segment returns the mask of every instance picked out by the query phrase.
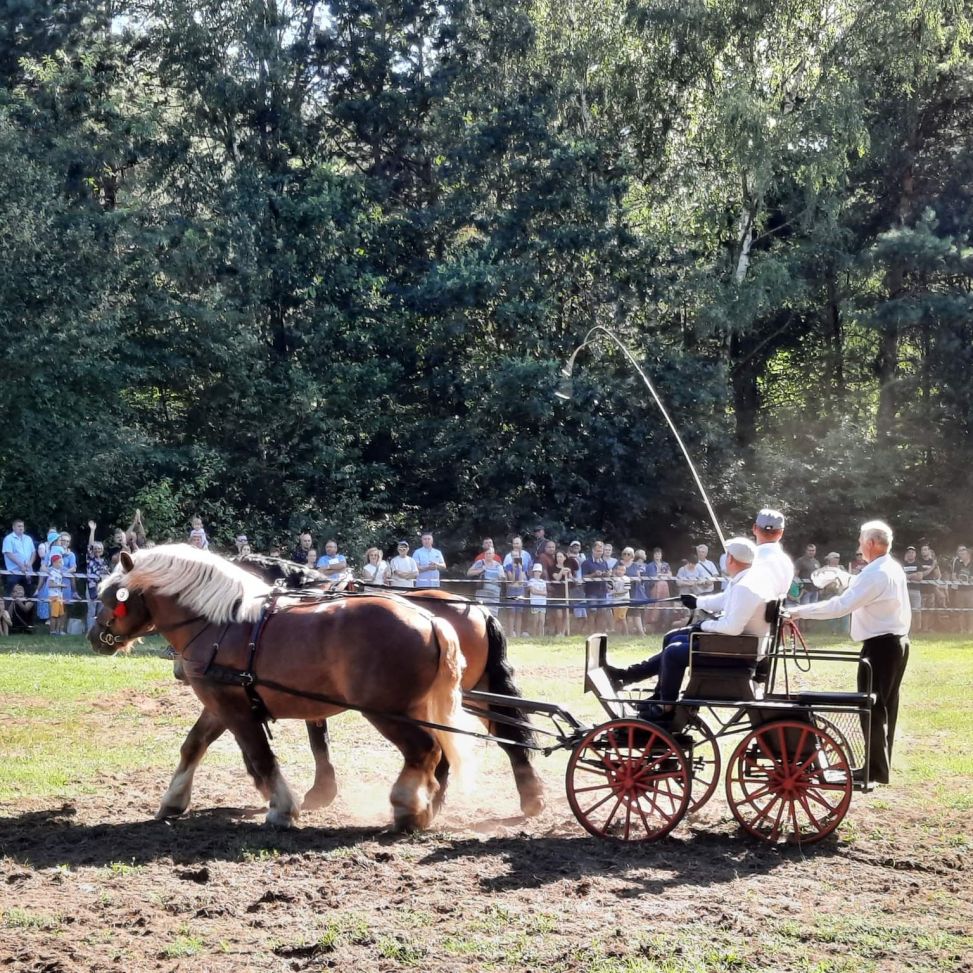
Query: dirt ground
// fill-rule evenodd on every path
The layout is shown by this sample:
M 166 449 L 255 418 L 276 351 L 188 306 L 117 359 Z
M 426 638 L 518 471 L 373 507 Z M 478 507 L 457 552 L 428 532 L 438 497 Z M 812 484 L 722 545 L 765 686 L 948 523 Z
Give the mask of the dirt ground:
M 68 801 L 26 802 L 0 811 L 0 971 L 151 970 L 259 971 L 347 968 L 362 970 L 582 970 L 594 973 L 777 970 L 823 973 L 840 970 L 973 970 L 973 889 L 968 852 L 969 813 L 926 808 L 892 788 L 856 798 L 840 835 L 805 850 L 767 848 L 738 833 L 718 795 L 698 818 L 655 845 L 628 847 L 588 837 L 574 821 L 563 794 L 563 758 L 538 758 L 550 795 L 548 809 L 536 819 L 520 818 L 512 781 L 500 763 L 491 763 L 477 793 L 452 797 L 433 832 L 404 838 L 387 832 L 389 771 L 370 736 L 357 753 L 336 754 L 341 792 L 333 807 L 305 815 L 298 830 L 265 829 L 257 796 L 226 741 L 201 766 L 190 814 L 165 824 L 150 819 L 169 777 L 155 768 L 90 781 L 95 791 Z M 286 762 L 311 764 L 296 726 L 278 742 Z M 172 734 L 176 742 L 197 711 L 189 697 L 177 697 Z M 150 714 L 160 703 L 148 696 L 135 706 Z

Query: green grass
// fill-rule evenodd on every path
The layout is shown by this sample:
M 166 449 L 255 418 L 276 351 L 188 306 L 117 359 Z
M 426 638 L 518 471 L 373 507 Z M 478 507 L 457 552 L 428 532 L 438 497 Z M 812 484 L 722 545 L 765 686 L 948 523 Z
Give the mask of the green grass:
M 171 680 L 171 663 L 159 657 L 160 640 L 150 640 L 128 657 L 105 657 L 93 654 L 82 637 L 56 639 L 41 636 L 0 642 L 0 715 L 4 728 L 0 744 L 0 801 L 66 795 L 93 790 L 95 777 L 137 767 L 159 767 L 161 781 L 175 763 L 178 745 L 192 721 L 160 711 L 146 716 L 134 702 L 143 698 L 158 699 L 188 691 Z M 973 751 L 967 743 L 973 736 L 973 646 L 963 636 L 922 637 L 915 639 L 903 688 L 895 768 L 897 785 L 920 792 L 940 810 L 964 811 L 973 808 Z M 529 698 L 558 702 L 581 719 L 594 724 L 604 718 L 595 697 L 582 693 L 583 639 L 579 636 L 566 639 L 510 640 L 510 654 L 522 693 Z M 615 664 L 631 663 L 658 650 L 660 638 L 611 637 L 610 655 Z M 797 677 L 806 688 L 852 688 L 855 667 L 823 667 Z M 283 724 L 276 734 L 285 759 L 297 763 L 306 776 L 311 764 L 299 727 Z M 350 716 L 332 721 L 337 760 L 347 748 L 358 744 L 358 717 Z M 485 767 L 506 775 L 505 761 L 498 748 L 482 748 Z M 233 745 L 222 740 L 210 760 L 238 761 Z M 814 636 L 813 646 L 852 645 L 846 639 Z

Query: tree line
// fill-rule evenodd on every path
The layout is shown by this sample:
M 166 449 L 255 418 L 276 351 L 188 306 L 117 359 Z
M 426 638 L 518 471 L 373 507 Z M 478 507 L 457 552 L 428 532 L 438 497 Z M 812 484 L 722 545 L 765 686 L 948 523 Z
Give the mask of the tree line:
M 973 406 L 971 4 L 941 0 L 520 0 L 193 0 L 0 0 L 0 325 L 8 354 L 0 388 L 0 504 L 9 519 L 122 522 L 138 506 L 155 535 L 180 534 L 189 513 L 268 539 L 307 527 L 361 544 L 440 524 L 457 541 L 537 520 L 659 540 L 705 528 L 706 515 L 672 438 L 627 362 L 607 345 L 582 352 L 570 404 L 554 398 L 559 367 L 593 324 L 608 325 L 633 349 L 671 410 L 727 524 L 744 524 L 765 502 L 781 506 L 824 545 L 851 536 L 864 516 L 887 516 L 903 534 L 942 542 L 967 528 Z

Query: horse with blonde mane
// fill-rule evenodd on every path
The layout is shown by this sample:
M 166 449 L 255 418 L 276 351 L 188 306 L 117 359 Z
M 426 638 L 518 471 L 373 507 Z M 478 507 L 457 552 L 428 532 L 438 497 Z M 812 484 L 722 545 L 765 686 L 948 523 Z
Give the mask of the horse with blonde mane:
M 211 717 L 209 729 L 184 742 L 180 761 L 156 817 L 163 818 L 183 813 L 189 807 L 194 771 L 210 743 L 228 728 L 236 738 L 256 787 L 269 802 L 267 824 L 290 826 L 297 821 L 300 806 L 286 782 L 265 734 L 264 718 L 318 721 L 355 708 L 403 753 L 404 766 L 390 793 L 396 829 L 406 831 L 428 827 L 442 804 L 450 771 L 461 772 L 471 750 L 470 737 L 452 731 L 468 729 L 472 721 L 462 712 L 461 682 L 464 660 L 452 625 L 401 599 L 369 595 L 310 602 L 278 594 L 262 581 L 212 553 L 178 543 L 122 555 L 117 568 L 100 585 L 101 609 L 87 638 L 97 652 L 115 652 L 141 636 L 157 631 L 166 638 L 182 662 L 185 678 Z

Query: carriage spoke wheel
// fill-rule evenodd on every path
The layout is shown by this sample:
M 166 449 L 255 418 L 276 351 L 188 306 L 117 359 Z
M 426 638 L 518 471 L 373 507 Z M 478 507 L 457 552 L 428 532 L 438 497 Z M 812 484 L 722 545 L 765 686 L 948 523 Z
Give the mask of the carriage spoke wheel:
M 566 777 L 567 797 L 577 820 L 592 835 L 624 841 L 651 841 L 667 835 L 681 820 L 689 804 L 691 788 L 690 772 L 683 752 L 668 733 L 645 721 L 620 719 L 611 721 L 589 731 L 574 750 L 568 762 Z
M 730 759 L 726 777 L 726 795 L 732 814 L 746 831 L 770 843 L 782 841 L 801 844 L 818 841 L 834 831 L 847 812 L 852 795 L 852 774 L 843 746 L 825 729 L 795 720 L 782 720 L 769 723 L 754 730 L 741 741 Z
M 685 731 L 693 738 L 693 745 L 687 756 L 691 779 L 691 797 L 686 813 L 695 813 L 711 798 L 719 783 L 722 763 L 718 739 L 706 723 L 698 717 L 693 717 L 686 723 Z

